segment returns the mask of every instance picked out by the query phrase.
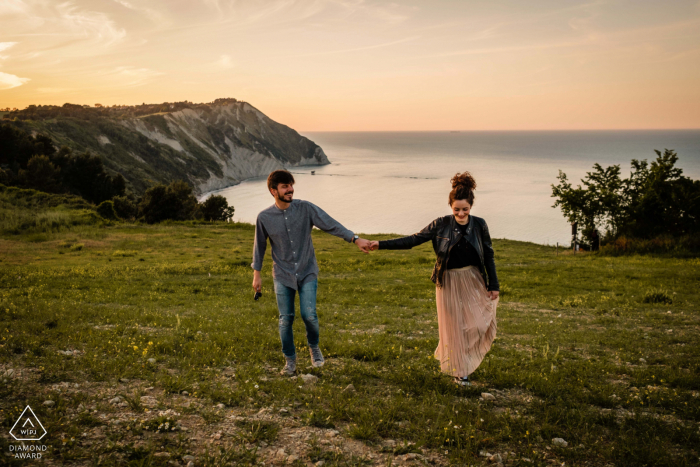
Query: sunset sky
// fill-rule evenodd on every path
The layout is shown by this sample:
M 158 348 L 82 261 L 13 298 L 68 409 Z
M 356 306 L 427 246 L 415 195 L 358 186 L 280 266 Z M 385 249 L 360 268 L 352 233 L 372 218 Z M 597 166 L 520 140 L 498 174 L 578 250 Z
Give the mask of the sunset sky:
M 232 97 L 249 102 L 272 118 L 301 131 L 338 130 L 430 130 L 700 128 L 700 1 L 611 0 L 453 1 L 422 0 L 391 2 L 352 0 L 0 0 L 0 107 L 25 107 L 30 104 L 132 104 L 180 101 L 207 102 L 220 97 Z

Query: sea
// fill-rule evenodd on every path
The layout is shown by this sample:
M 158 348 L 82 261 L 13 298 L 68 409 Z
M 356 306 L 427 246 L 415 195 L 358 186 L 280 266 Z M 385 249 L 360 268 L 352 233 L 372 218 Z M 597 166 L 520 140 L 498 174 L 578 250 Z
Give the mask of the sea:
M 653 161 L 657 156 L 653 150 L 674 149 L 679 157 L 678 165 L 686 176 L 696 179 L 700 178 L 700 130 L 640 130 L 636 131 L 525 131 L 363 132 L 307 132 L 302 134 L 322 147 L 332 164 L 290 168 L 295 178 L 295 198 L 311 201 L 355 233 L 408 235 L 417 232 L 437 217 L 451 214 L 448 199 L 451 177 L 458 172 L 469 171 L 478 182 L 472 214 L 486 219 L 492 238 L 503 238 L 549 245 L 571 245 L 571 227 L 558 208 L 553 208 L 552 184 L 556 184 L 559 171 L 564 172 L 575 186 L 596 163 L 604 167 L 619 164 L 623 178 L 629 176 L 631 159 Z M 234 221 L 254 223 L 258 213 L 275 202 L 266 188 L 266 177 L 261 177 L 211 193 L 223 195 L 235 209 Z

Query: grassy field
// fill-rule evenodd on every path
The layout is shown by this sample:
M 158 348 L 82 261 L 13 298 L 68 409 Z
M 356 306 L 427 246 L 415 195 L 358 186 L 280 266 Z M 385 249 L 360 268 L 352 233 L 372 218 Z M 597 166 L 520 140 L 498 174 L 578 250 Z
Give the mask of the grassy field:
M 291 379 L 277 375 L 282 364 L 269 256 L 265 265 L 263 297 L 256 303 L 250 286 L 253 227 L 245 224 L 95 225 L 68 224 L 61 231 L 2 236 L 0 240 L 0 376 L 1 464 L 29 465 L 8 455 L 12 442 L 8 431 L 28 403 L 47 429 L 44 465 L 247 465 L 251 464 L 332 465 L 503 465 L 677 466 L 700 465 L 700 259 L 555 254 L 554 248 L 506 240 L 495 240 L 496 260 L 502 287 L 497 340 L 468 388 L 458 388 L 442 373 L 432 355 L 438 340 L 433 284 L 429 280 L 434 257 L 428 244 L 411 251 L 363 253 L 337 238 L 316 231 L 313 236 L 320 268 L 318 308 L 326 367 L 311 370 L 300 318 L 295 324 L 301 376 Z M 567 446 L 552 441 L 562 437 Z

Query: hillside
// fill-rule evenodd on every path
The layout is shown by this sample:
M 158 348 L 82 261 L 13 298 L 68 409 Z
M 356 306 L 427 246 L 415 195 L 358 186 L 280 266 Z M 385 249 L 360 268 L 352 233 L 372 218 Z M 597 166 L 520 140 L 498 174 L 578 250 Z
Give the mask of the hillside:
M 320 268 L 318 304 L 322 348 L 328 363 L 321 369 L 310 368 L 301 319 L 295 323 L 299 376 L 293 379 L 278 375 L 282 363 L 269 248 L 264 265 L 262 298 L 253 301 L 250 263 L 254 226 L 236 223 L 79 225 L 56 232 L 0 235 L 0 409 L 2 465 L 31 465 L 7 456 L 13 442 L 9 431 L 28 404 L 48 431 L 45 465 L 170 466 L 312 465 L 341 466 L 498 466 L 590 466 L 689 466 L 698 464 L 700 405 L 699 262 L 695 259 L 556 254 L 556 248 L 506 240 L 494 240 L 502 297 L 498 310 L 498 338 L 468 388 L 457 387 L 440 369 L 432 354 L 438 344 L 434 285 L 429 279 L 434 257 L 429 243 L 412 250 L 360 253 L 356 247 L 318 230 L 312 234 Z
M 65 145 L 79 151 L 87 150 L 100 155 L 109 171 L 123 174 L 131 190 L 139 194 L 154 183 L 167 183 L 179 179 L 186 180 L 200 193 L 233 185 L 245 179 L 267 175 L 272 170 L 303 165 L 321 165 L 330 163 L 321 147 L 290 128 L 272 120 L 250 104 L 232 99 L 220 99 L 208 104 L 194 104 L 187 102 L 135 106 L 103 107 L 86 107 L 69 104 L 62 106 L 30 106 L 26 109 L 6 113 L 2 119 L 28 131 L 47 134 L 60 146 Z

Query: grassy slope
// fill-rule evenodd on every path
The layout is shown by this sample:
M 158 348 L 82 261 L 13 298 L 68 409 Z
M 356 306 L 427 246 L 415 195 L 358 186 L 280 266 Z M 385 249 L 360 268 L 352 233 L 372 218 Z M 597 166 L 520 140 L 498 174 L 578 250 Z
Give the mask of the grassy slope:
M 441 374 L 432 356 L 437 340 L 433 284 L 429 280 L 433 256 L 428 245 L 410 251 L 361 254 L 354 247 L 321 232 L 313 234 L 321 271 L 318 306 L 326 368 L 310 370 L 301 320 L 294 323 L 302 370 L 320 377 L 314 386 L 276 376 L 282 362 L 268 256 L 262 300 L 252 301 L 250 261 L 253 231 L 250 225 L 89 226 L 44 235 L 38 244 L 20 236 L 5 236 L 0 245 L 0 375 L 9 367 L 16 371 L 0 388 L 1 449 L 7 453 L 7 431 L 28 402 L 49 431 L 47 460 L 66 464 L 131 462 L 135 465 L 165 465 L 168 458 L 153 456 L 158 451 L 169 452 L 172 460 L 196 453 L 199 466 L 273 459 L 277 448 L 292 445 L 286 435 L 301 428 L 315 436 L 296 452 L 304 462 L 324 460 L 330 465 L 385 464 L 413 451 L 436 463 L 480 464 L 479 452 L 510 454 L 509 465 L 544 465 L 548 462 L 570 465 L 698 465 L 700 411 L 699 260 L 556 255 L 553 248 L 505 240 L 496 240 L 497 265 L 504 293 L 498 313 L 499 335 L 488 357 L 473 376 L 473 387 L 460 390 Z M 641 299 L 649 289 L 662 287 L 673 299 L 673 304 L 647 304 Z M 162 410 L 173 407 L 178 415 L 159 415 L 138 402 L 141 395 L 154 395 Z M 155 433 L 164 416 L 189 428 L 189 432 Z M 334 450 L 323 436 L 332 425 L 340 431 Z M 117 407 L 107 402 L 118 393 L 126 397 L 130 406 Z M 481 391 L 496 394 L 495 402 L 480 400 Z M 566 439 L 568 448 L 552 446 L 555 436 Z M 85 352 L 71 357 L 56 352 L 67 349 Z M 350 449 L 360 439 L 368 451 Z M 51 410 L 41 403 L 49 398 L 57 403 Z M 341 391 L 352 382 L 357 392 Z M 222 431 L 221 440 L 209 436 Z

